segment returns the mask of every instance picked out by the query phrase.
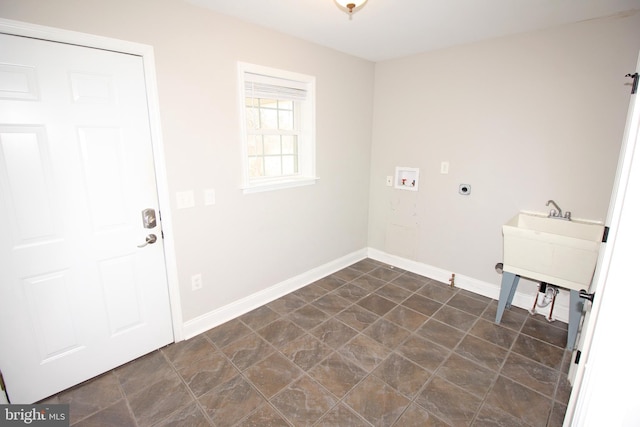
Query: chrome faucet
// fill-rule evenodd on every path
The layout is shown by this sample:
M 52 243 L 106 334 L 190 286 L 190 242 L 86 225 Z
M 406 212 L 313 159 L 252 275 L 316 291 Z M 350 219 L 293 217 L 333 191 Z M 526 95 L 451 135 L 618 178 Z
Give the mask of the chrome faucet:
M 549 200 L 546 204 L 546 206 L 552 205 L 556 208 L 555 209 L 551 209 L 549 214 L 548 217 L 553 218 L 568 220 L 570 221 L 571 219 L 571 212 L 567 211 L 568 212 L 564 213 L 564 216 L 561 209 L 554 200 Z

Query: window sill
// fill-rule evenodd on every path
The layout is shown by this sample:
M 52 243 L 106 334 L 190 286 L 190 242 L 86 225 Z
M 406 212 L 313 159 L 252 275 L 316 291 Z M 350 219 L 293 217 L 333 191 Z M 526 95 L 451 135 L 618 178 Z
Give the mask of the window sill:
M 242 188 L 243 194 L 247 194 L 291 188 L 310 185 L 314 185 L 319 179 L 318 177 L 313 178 L 305 177 L 306 178 L 289 179 L 287 180 L 271 181 L 263 183 L 249 185 Z

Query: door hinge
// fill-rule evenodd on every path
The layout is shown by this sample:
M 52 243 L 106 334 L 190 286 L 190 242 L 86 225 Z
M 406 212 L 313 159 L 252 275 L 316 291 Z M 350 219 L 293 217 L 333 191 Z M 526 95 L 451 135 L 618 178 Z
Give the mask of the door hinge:
M 639 75 L 637 71 L 636 73 L 632 74 L 626 74 L 625 77 L 633 78 L 633 81 L 631 94 L 636 94 L 638 86 Z
M 593 293 L 589 293 L 585 290 L 580 290 L 579 293 L 579 297 L 583 299 L 589 300 L 592 304 L 594 301 L 595 296 L 595 292 Z
M 579 350 L 577 350 L 576 355 L 574 361 L 575 364 L 579 364 L 579 363 L 581 356 L 581 351 Z
M 608 236 L 610 229 L 608 226 L 605 226 L 604 229 L 602 240 L 603 243 L 606 243 L 608 239 Z

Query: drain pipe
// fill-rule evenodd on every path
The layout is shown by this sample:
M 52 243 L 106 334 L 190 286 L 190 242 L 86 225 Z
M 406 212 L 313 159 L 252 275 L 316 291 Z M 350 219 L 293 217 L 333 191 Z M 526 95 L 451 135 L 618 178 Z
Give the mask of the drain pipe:
M 530 314 L 536 314 L 536 307 L 544 308 L 551 304 L 550 311 L 547 320 L 552 323 L 555 319 L 552 318 L 553 311 L 555 303 L 556 297 L 559 293 L 559 289 L 545 282 L 540 282 L 538 286 L 538 291 L 535 298 L 533 306 L 531 310 L 529 310 Z M 499 262 L 495 266 L 495 271 L 499 274 L 503 274 L 503 263 Z M 541 293 L 545 295 L 539 303 L 538 301 Z
M 534 304 L 529 313 L 533 315 L 536 314 L 536 306 L 543 308 L 551 304 L 550 310 L 547 319 L 550 323 L 556 320 L 552 318 L 553 311 L 557 294 L 559 293 L 559 289 L 545 282 L 540 282 L 538 286 L 538 291 L 535 299 Z M 541 294 L 543 294 L 542 302 L 538 303 Z
M 555 296 L 557 295 L 558 291 L 557 287 L 552 286 L 547 283 L 541 282 L 539 286 L 539 292 L 544 294 L 543 300 L 539 304 L 540 307 L 544 307 L 548 306 L 551 302 L 555 300 Z

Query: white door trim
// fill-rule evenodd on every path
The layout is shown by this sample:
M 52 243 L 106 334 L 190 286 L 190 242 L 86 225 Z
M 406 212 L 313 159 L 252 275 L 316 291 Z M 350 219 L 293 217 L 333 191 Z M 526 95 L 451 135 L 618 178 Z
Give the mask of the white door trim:
M 0 18 L 0 33 L 29 37 L 118 52 L 140 56 L 143 60 L 149 115 L 149 122 L 151 134 L 159 204 L 162 216 L 162 227 L 164 235 L 164 253 L 174 337 L 175 342 L 184 340 L 182 312 L 180 301 L 178 277 L 170 205 L 170 195 L 167 177 L 160 118 L 153 46 L 72 31 Z
M 606 371 L 608 375 L 614 375 L 608 368 L 609 360 L 603 361 L 600 353 L 611 344 L 603 341 L 603 337 L 621 337 L 624 350 L 620 353 L 633 354 L 633 349 L 623 345 L 625 339 L 635 340 L 631 336 L 621 335 L 618 328 L 629 328 L 630 323 L 621 323 L 613 325 L 611 306 L 602 308 L 605 291 L 608 291 L 610 305 L 623 298 L 619 277 L 625 273 L 630 279 L 635 273 L 636 268 L 631 251 L 625 252 L 629 247 L 617 245 L 622 217 L 631 215 L 627 213 L 638 201 L 638 197 L 628 190 L 629 185 L 637 181 L 637 172 L 640 167 L 638 160 L 638 151 L 640 147 L 640 97 L 636 94 L 630 98 L 626 122 L 607 219 L 610 230 L 607 242 L 599 259 L 594 279 L 596 297 L 593 303 L 588 323 L 583 326 L 584 341 L 580 363 L 577 368 L 573 388 L 567 408 L 563 426 L 583 426 L 588 421 L 593 425 L 601 421 L 593 421 L 594 415 L 606 414 L 605 417 L 610 420 L 609 414 L 613 410 L 620 421 L 621 409 L 602 402 L 593 396 L 597 390 L 606 389 L 616 402 L 623 406 L 625 401 L 619 399 L 618 395 L 635 392 L 637 374 L 620 380 L 621 388 L 613 391 L 606 387 L 598 377 L 598 370 Z M 640 56 L 634 71 L 640 70 Z M 613 271 L 610 267 L 614 260 L 618 261 Z M 627 365 L 621 359 L 612 363 Z M 629 225 L 621 231 L 629 233 Z M 634 314 L 624 315 L 631 320 Z M 624 264 L 620 265 L 620 259 L 624 260 Z

